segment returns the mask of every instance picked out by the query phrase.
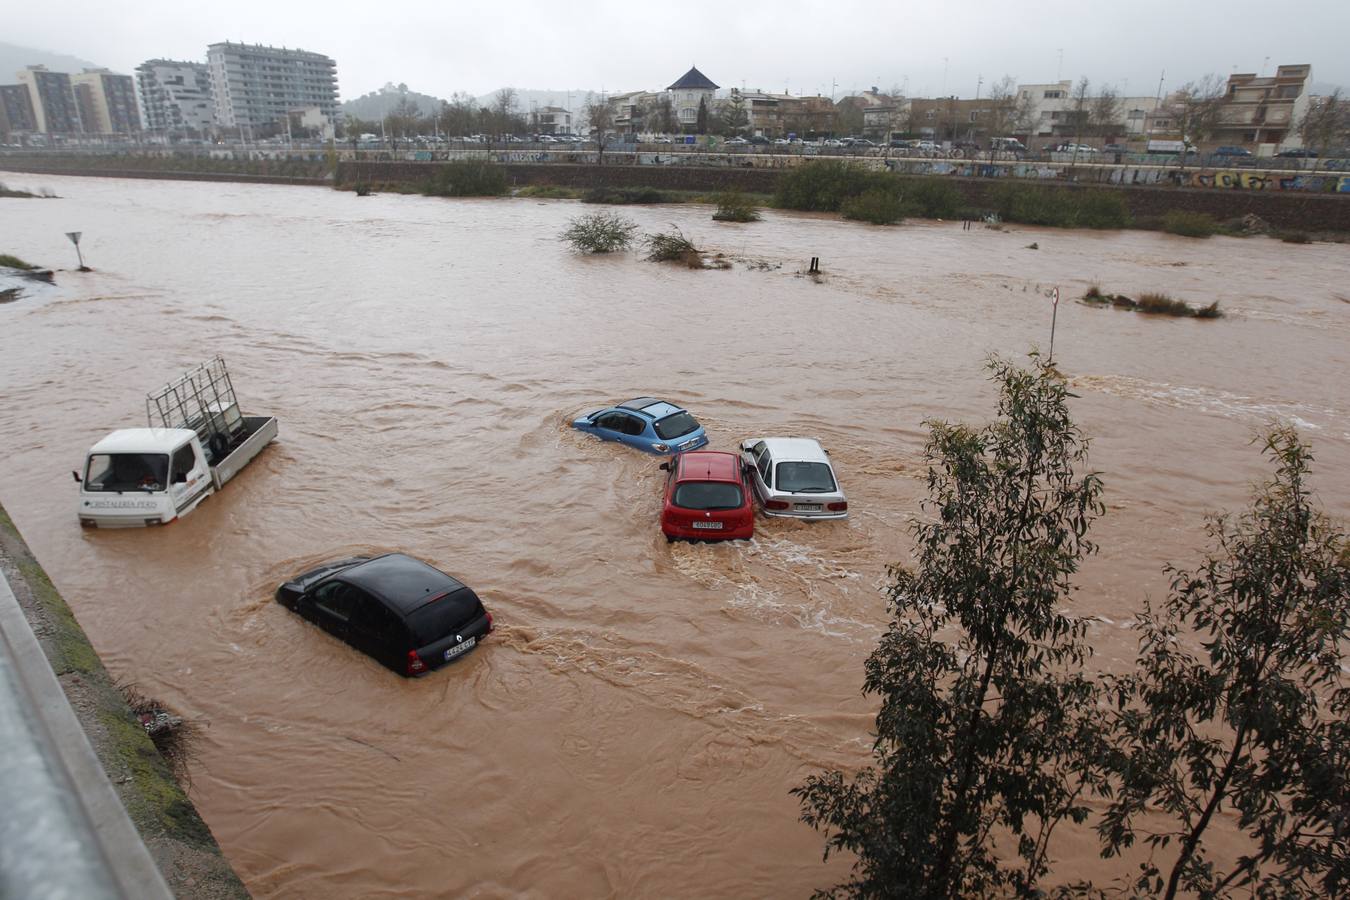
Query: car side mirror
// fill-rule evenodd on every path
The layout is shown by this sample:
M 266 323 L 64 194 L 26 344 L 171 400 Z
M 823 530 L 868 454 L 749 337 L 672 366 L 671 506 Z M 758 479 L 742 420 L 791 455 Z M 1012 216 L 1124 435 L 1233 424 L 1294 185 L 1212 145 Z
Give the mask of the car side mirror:
M 71 474 L 73 478 L 76 483 L 83 483 L 80 475 L 77 470 L 72 470 Z

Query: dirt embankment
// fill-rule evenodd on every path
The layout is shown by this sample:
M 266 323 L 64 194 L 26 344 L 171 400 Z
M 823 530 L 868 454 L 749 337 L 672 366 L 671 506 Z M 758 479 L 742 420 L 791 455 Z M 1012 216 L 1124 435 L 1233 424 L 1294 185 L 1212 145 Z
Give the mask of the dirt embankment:
M 250 895 L 221 852 L 214 837 L 123 698 L 72 613 L 27 546 L 5 511 L 0 505 L 0 570 L 8 581 L 93 748 L 136 828 L 175 896 L 208 900 L 246 898 Z

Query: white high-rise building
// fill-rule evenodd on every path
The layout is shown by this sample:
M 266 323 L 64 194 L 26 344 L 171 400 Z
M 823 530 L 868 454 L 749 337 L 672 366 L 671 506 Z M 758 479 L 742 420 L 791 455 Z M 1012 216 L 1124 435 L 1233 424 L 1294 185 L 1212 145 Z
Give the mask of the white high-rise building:
M 148 130 L 164 133 L 205 133 L 214 125 L 214 111 L 208 67 L 204 63 L 154 59 L 143 63 L 135 70 L 145 124 Z
M 285 122 L 290 112 L 317 107 L 331 122 L 338 118 L 337 82 L 335 62 L 327 56 L 303 50 L 226 42 L 209 45 L 207 61 L 217 124 L 224 128 L 253 127 Z

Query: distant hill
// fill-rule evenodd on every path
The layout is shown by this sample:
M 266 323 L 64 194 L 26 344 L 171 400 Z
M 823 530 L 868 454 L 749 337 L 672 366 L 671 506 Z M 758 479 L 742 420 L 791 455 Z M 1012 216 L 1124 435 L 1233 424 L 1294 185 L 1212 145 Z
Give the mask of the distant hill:
M 346 115 L 369 121 L 378 120 L 390 113 L 406 98 L 417 106 L 423 115 L 431 115 L 441 108 L 442 99 L 412 90 L 405 84 L 387 83 L 380 89 L 341 104 Z M 569 91 L 565 90 L 542 90 L 516 89 L 516 112 L 527 116 L 532 109 L 553 106 L 567 108 L 569 103 L 572 110 L 579 111 L 584 107 L 589 91 L 581 89 Z M 496 91 L 474 98 L 476 106 L 492 108 L 496 101 Z
M 23 46 L 0 42 L 0 83 L 13 83 L 17 72 L 31 65 L 44 65 L 54 71 L 72 73 L 77 73 L 87 68 L 100 68 L 99 64 L 69 55 L 40 50 Z
M 517 101 L 517 111 L 528 115 L 533 107 L 541 108 L 549 106 L 569 108 L 573 111 L 580 111 L 585 105 L 588 94 L 593 93 L 598 97 L 601 92 L 584 89 L 558 90 L 516 89 Z M 479 106 L 494 106 L 497 91 L 474 98 Z
M 378 90 L 345 102 L 341 106 L 346 115 L 365 120 L 378 120 L 391 113 L 405 98 L 416 105 L 422 115 L 432 115 L 440 110 L 442 102 L 440 98 L 410 90 L 405 84 L 388 83 Z

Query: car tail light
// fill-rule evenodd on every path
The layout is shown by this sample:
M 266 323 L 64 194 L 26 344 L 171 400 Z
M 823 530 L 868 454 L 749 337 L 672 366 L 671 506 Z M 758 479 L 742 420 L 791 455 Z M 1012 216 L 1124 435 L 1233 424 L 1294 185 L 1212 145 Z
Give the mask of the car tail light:
M 489 611 L 485 611 L 487 618 L 488 626 L 488 630 L 491 631 L 494 625 L 494 620 L 492 615 Z
M 790 505 L 787 501 L 774 500 L 767 500 L 764 504 L 766 509 L 777 510 L 788 510 Z
M 427 667 L 418 654 L 416 650 L 409 650 L 406 667 L 406 674 L 411 675 L 419 674 L 427 670 Z
M 829 511 L 845 511 L 848 509 L 848 505 L 846 501 L 841 501 L 839 502 L 832 502 L 826 505 Z

